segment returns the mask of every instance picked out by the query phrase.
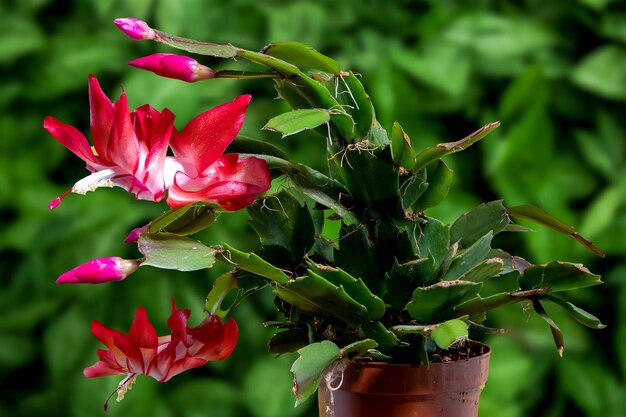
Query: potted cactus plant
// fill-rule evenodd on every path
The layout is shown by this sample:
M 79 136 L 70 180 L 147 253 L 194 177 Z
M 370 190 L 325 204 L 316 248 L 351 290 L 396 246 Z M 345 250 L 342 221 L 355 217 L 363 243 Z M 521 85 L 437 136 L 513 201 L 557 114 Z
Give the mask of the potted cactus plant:
M 125 375 L 117 391 L 120 399 L 141 373 L 163 382 L 186 370 L 229 355 L 236 343 L 237 327 L 233 319 L 222 322 L 252 291 L 272 291 L 284 320 L 265 323 L 277 331 L 268 343 L 271 354 L 300 353 L 292 368 L 296 403 L 301 403 L 319 389 L 320 416 L 416 415 L 430 411 L 439 415 L 476 416 L 479 393 L 487 378 L 489 347 L 469 339 L 469 333 L 495 331 L 482 325 L 489 310 L 515 303 L 527 303 L 548 325 L 559 354 L 563 354 L 563 334 L 544 309 L 544 304 L 556 304 L 585 326 L 603 328 L 598 319 L 562 298 L 567 291 L 600 284 L 601 278 L 580 265 L 559 261 L 538 265 L 497 248 L 496 235 L 527 230 L 513 221 L 521 218 L 569 235 L 599 256 L 603 253 L 569 226 L 538 207 L 527 205 L 509 207 L 501 200 L 484 203 L 447 224 L 427 214 L 447 196 L 454 173 L 441 158 L 469 148 L 499 126 L 498 122 L 490 123 L 460 140 L 420 149 L 397 122 L 389 133 L 377 121 L 374 107 L 358 76 L 310 47 L 296 42 L 276 42 L 255 53 L 229 44 L 215 44 L 177 37 L 154 29 L 136 18 L 116 19 L 119 29 L 135 40 L 153 40 L 197 55 L 251 62 L 261 67 L 258 71 L 213 70 L 184 55 L 157 54 L 135 60 L 130 64 L 163 76 L 190 82 L 220 78 L 253 79 L 274 83 L 278 96 L 292 109 L 269 119 L 263 128 L 285 137 L 310 129 L 326 144 L 326 152 L 317 156 L 327 168 L 321 172 L 303 164 L 270 143 L 237 136 L 251 97 L 243 96 L 197 116 L 180 133 L 172 126 L 173 113 L 146 105 L 130 112 L 124 95 L 115 103 L 106 98 L 94 76 L 89 80 L 93 149 L 79 131 L 50 117 L 44 122 L 47 131 L 86 162 L 91 175 L 75 184 L 68 192 L 83 194 L 100 186 L 121 186 L 141 199 L 159 201 L 167 196 L 168 211 L 130 233 L 126 241 L 137 242 L 142 259 L 98 258 L 62 274 L 58 283 L 97 283 L 122 280 L 139 267 L 148 266 L 186 271 L 209 268 L 219 261 L 232 269 L 216 279 L 206 298 L 206 319 L 197 327 L 187 327 L 188 311 L 174 307 L 168 324 L 172 334 L 158 338 L 141 307 L 128 335 L 95 322 L 92 331 L 109 349 L 98 351 L 100 361 L 85 370 L 85 376 Z M 251 253 L 227 244 L 207 245 L 189 236 L 202 230 L 218 226 L 218 214 L 245 208 L 259 240 L 259 248 Z M 505 292 L 494 292 L 490 279 L 508 284 Z M 52 201 L 51 208 L 58 206 L 62 196 Z

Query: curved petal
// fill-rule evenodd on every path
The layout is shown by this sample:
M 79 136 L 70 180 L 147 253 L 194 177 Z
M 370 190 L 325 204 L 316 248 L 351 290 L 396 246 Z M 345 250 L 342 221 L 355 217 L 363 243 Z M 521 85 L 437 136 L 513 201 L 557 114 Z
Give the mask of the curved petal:
M 98 155 L 106 156 L 108 152 L 109 143 L 111 131 L 114 123 L 113 109 L 113 105 L 109 98 L 103 92 L 96 77 L 90 74 L 88 83 L 89 91 L 90 117 L 90 121 L 91 133 L 94 146 Z
M 137 109 L 131 113 L 131 117 L 138 140 L 138 146 L 140 151 L 139 164 L 135 177 L 149 189 L 154 195 L 163 194 L 166 186 L 165 183 L 164 170 L 167 152 L 171 136 L 174 130 L 173 123 L 175 115 L 166 108 L 161 112 L 157 111 L 148 104 Z
M 262 190 L 258 193 L 266 192 L 271 186 L 272 179 L 265 161 L 255 157 L 249 157 L 244 159 L 240 159 L 238 154 L 226 154 L 219 158 L 215 165 L 222 181 L 237 181 L 258 186 Z
M 152 325 L 148 320 L 146 311 L 144 307 L 140 306 L 137 310 L 134 320 L 131 326 L 129 334 L 135 345 L 141 348 L 149 348 L 156 349 L 158 345 L 158 340 L 155 328 Z
M 175 156 L 184 158 L 193 161 L 198 172 L 202 172 L 217 160 L 236 136 L 243 124 L 246 110 L 251 99 L 251 95 L 243 95 L 230 102 L 216 107 L 201 114 L 190 121 L 179 136 L 173 137 L 171 145 Z
M 212 165 L 204 171 L 202 175 L 196 178 L 190 177 L 187 173 L 180 171 L 175 175 L 173 183 L 169 190 L 167 202 L 170 207 L 179 208 L 188 204 L 200 201 L 209 204 L 213 204 L 229 211 L 234 211 L 245 207 L 253 202 L 257 195 L 268 190 L 271 185 L 271 176 L 264 160 L 252 157 L 240 160 L 238 154 L 228 154 L 222 156 Z
M 105 376 L 117 375 L 122 374 L 122 375 L 128 373 L 118 369 L 114 368 L 103 362 L 98 362 L 91 366 L 84 369 L 83 374 L 84 376 L 89 378 Z
M 127 98 L 125 92 L 122 92 L 119 100 L 114 103 L 113 108 L 114 121 L 106 151 L 106 158 L 129 174 L 134 175 L 137 171 L 139 163 L 140 148 L 137 137 L 135 133 L 128 106 Z
M 158 380 L 161 382 L 165 382 L 169 381 L 172 377 L 181 373 L 187 370 L 195 368 L 203 365 L 207 363 L 207 360 L 197 357 L 185 357 L 180 360 L 173 363 L 169 366 L 167 374 L 163 375 L 162 379 Z
M 236 345 L 238 334 L 238 327 L 234 319 L 230 318 L 227 323 L 223 325 L 220 321 L 220 332 L 216 332 L 212 335 L 205 334 L 196 336 L 198 340 L 203 342 L 202 348 L 198 351 L 196 355 L 201 357 L 208 361 L 222 360 L 230 356 Z
M 80 158 L 89 164 L 98 164 L 99 162 L 95 156 L 87 140 L 83 134 L 71 125 L 65 124 L 51 116 L 47 116 L 44 120 L 44 128 L 58 141 Z
M 171 188 L 170 186 L 167 203 L 170 207 L 176 209 L 191 203 L 200 202 L 219 206 L 227 210 L 232 211 L 245 207 L 253 202 L 255 198 L 262 190 L 259 186 L 245 183 L 232 181 L 213 183 L 202 189 L 195 191 L 187 191 L 178 186 L 177 180 L 177 176 Z M 201 183 L 202 178 L 198 178 L 196 183 Z

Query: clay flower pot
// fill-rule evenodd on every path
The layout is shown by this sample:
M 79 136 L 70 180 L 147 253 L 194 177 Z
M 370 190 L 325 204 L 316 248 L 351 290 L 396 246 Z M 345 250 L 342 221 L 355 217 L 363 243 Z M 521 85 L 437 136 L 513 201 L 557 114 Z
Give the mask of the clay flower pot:
M 472 341 L 472 351 L 477 352 L 477 356 L 453 361 L 431 363 L 428 368 L 422 365 L 414 365 L 350 361 L 343 371 L 343 375 L 336 368 L 329 371 L 333 374 L 328 384 L 323 378 L 318 393 L 319 417 L 396 417 L 413 416 L 426 417 L 433 416 L 476 417 L 478 413 L 478 400 L 487 378 L 490 347 Z

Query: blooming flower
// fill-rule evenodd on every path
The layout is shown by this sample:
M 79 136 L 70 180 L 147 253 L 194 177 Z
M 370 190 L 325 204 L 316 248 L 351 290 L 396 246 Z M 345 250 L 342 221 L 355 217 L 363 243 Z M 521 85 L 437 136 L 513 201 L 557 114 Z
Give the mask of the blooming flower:
M 171 208 L 178 208 L 187 204 L 200 201 L 230 211 L 238 210 L 252 203 L 258 194 L 266 191 L 270 188 L 271 178 L 265 161 L 254 157 L 242 158 L 236 154 L 222 155 L 242 127 L 246 110 L 251 97 L 247 95 L 243 95 L 230 102 L 221 105 L 205 112 L 190 121 L 180 134 L 173 133 L 170 145 L 176 158 L 170 158 L 166 164 L 167 176 L 172 175 L 173 181 L 169 189 L 167 203 Z
M 56 208 L 64 196 L 71 192 L 82 194 L 104 186 L 108 187 L 119 186 L 136 195 L 136 199 L 159 201 L 164 197 L 165 185 L 163 170 L 167 149 L 173 129 L 174 116 L 167 108 L 160 113 L 147 104 L 130 112 L 124 91 L 119 100 L 113 104 L 102 91 L 96 77 L 89 75 L 89 92 L 93 149 L 86 138 L 75 128 L 49 116 L 44 120 L 44 128 L 62 144 L 87 163 L 87 169 L 93 173 L 79 181 L 63 195 L 53 200 L 49 207 Z
M 156 38 L 156 34 L 154 30 L 148 26 L 148 25 L 145 21 L 135 18 L 118 18 L 113 21 L 118 27 L 121 30 L 130 38 L 136 40 L 152 40 Z
M 157 53 L 151 55 L 139 58 L 128 63 L 130 65 L 140 69 L 147 70 L 164 77 L 176 79 L 188 82 L 211 79 L 215 77 L 215 72 L 211 69 L 198 63 L 195 59 L 185 56 L 168 53 Z
M 165 382 L 181 372 L 203 365 L 209 361 L 221 360 L 227 358 L 235 347 L 238 334 L 238 326 L 232 317 L 224 325 L 218 316 L 209 315 L 197 327 L 187 327 L 190 311 L 177 308 L 172 300 L 172 313 L 167 322 L 171 331 L 170 335 L 158 337 L 154 328 L 148 320 L 145 308 L 140 306 L 128 334 L 103 326 L 98 320 L 92 322 L 92 332 L 109 350 L 98 349 L 99 361 L 84 370 L 84 375 L 88 378 L 113 375 L 127 375 L 119 384 L 117 391 L 119 401 L 133 384 L 137 375 L 142 374 L 150 376 L 160 382 Z
M 97 258 L 90 261 L 62 274 L 55 282 L 60 284 L 71 283 L 86 283 L 95 284 L 113 281 L 120 281 L 124 279 L 139 268 L 140 264 L 138 260 L 128 260 L 117 257 L 108 257 L 104 258 Z

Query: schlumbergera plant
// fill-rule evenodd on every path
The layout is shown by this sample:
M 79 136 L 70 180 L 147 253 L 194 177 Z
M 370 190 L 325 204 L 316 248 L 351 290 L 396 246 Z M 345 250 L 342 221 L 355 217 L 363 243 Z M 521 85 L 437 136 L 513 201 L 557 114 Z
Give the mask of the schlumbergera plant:
M 324 371 L 348 359 L 424 364 L 474 354 L 465 342 L 469 331 L 499 331 L 483 326 L 486 311 L 514 303 L 527 303 L 549 326 L 559 354 L 563 352 L 563 335 L 544 308 L 546 302 L 559 306 L 581 324 L 595 329 L 603 327 L 599 320 L 556 294 L 600 284 L 601 279 L 579 264 L 556 261 L 538 265 L 494 247 L 495 235 L 528 230 L 512 219 L 528 220 L 571 236 L 601 257 L 602 253 L 567 224 L 531 204 L 507 208 L 502 200 L 484 203 L 449 224 L 428 216 L 428 209 L 438 205 L 447 195 L 454 174 L 441 158 L 472 146 L 500 125 L 491 122 L 463 139 L 419 150 L 397 122 L 388 134 L 376 120 L 373 104 L 356 75 L 310 47 L 296 42 L 275 42 L 258 51 L 176 37 L 151 28 L 141 20 L 126 17 L 115 22 L 131 39 L 152 40 L 193 53 L 226 60 L 246 60 L 265 68 L 258 71 L 213 70 L 186 56 L 160 53 L 137 59 L 129 64 L 168 77 L 190 82 L 219 78 L 254 79 L 273 82 L 280 98 L 293 109 L 270 119 L 263 128 L 286 137 L 310 129 L 326 144 L 326 153 L 317 156 L 328 166 L 323 173 L 297 161 L 270 143 L 238 136 L 251 96 L 245 95 L 198 115 L 179 133 L 173 126 L 174 115 L 167 109 L 160 112 L 148 105 L 129 111 L 125 93 L 114 103 L 106 97 L 94 76 L 89 77 L 92 146 L 79 131 L 48 116 L 44 126 L 55 138 L 87 163 L 90 174 L 67 191 L 82 194 L 101 186 L 120 186 L 139 198 L 157 202 L 166 197 L 169 210 L 128 235 L 127 242 L 136 242 L 142 259 L 98 258 L 60 275 L 58 283 L 97 283 L 122 280 L 142 266 L 189 271 L 212 267 L 218 261 L 233 269 L 217 278 L 205 301 L 206 319 L 197 327 L 187 327 L 190 311 L 174 308 L 168 323 L 172 334 L 158 338 L 143 308 L 139 308 L 128 335 L 94 322 L 92 332 L 109 350 L 98 350 L 99 362 L 85 370 L 85 376 L 125 375 L 117 390 L 119 400 L 141 373 L 163 382 L 185 370 L 227 357 L 236 345 L 237 327 L 233 319 L 222 322 L 245 297 L 257 290 L 273 290 L 283 321 L 265 323 L 277 329 L 268 346 L 271 353 L 299 352 L 292 369 L 297 404 L 315 392 Z M 217 225 L 218 214 L 246 208 L 251 226 L 259 236 L 260 249 L 248 253 L 227 244 L 210 246 L 187 236 Z M 487 280 L 506 282 L 507 292 L 493 292 Z M 52 201 L 51 208 L 57 207 L 62 196 Z

